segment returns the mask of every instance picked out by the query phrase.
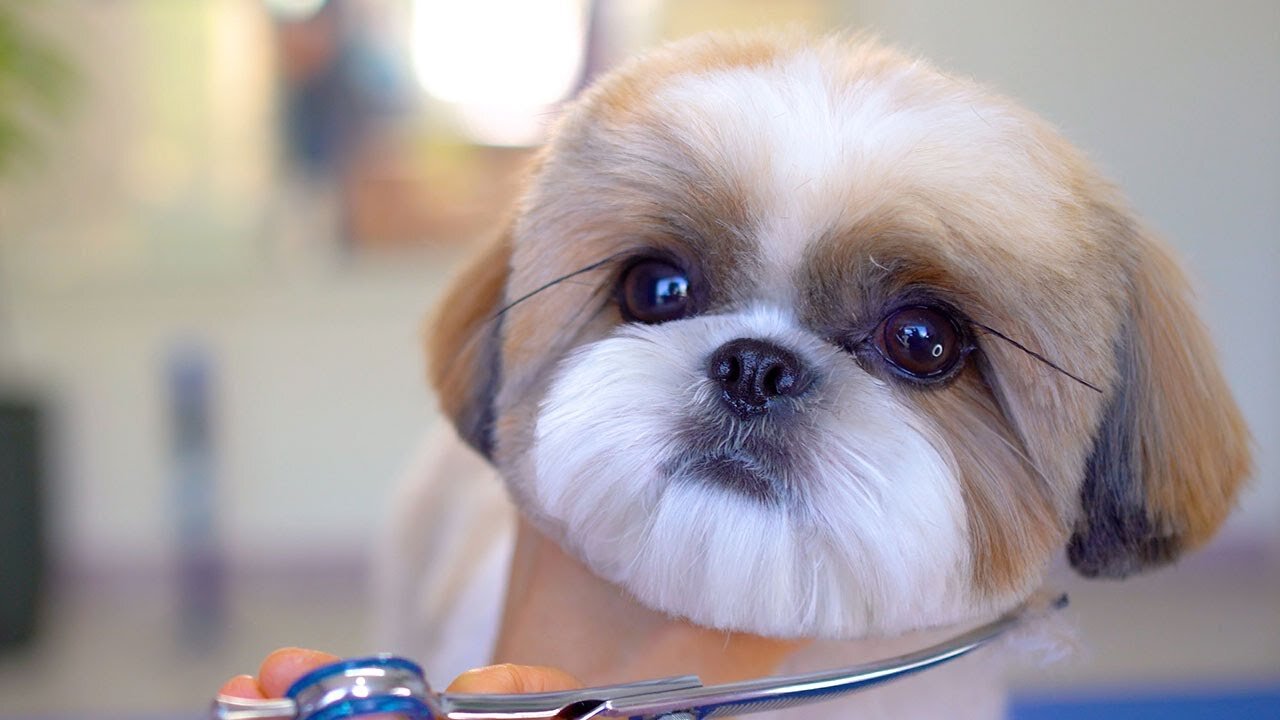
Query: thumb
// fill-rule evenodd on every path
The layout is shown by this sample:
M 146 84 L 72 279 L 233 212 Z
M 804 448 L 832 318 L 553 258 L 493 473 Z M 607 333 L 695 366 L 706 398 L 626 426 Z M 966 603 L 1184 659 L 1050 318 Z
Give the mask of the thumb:
M 583 688 L 582 683 L 564 671 L 550 667 L 506 664 L 500 664 L 467 671 L 458 676 L 447 688 L 447 692 L 456 693 L 470 693 L 503 694 L 547 692 Z

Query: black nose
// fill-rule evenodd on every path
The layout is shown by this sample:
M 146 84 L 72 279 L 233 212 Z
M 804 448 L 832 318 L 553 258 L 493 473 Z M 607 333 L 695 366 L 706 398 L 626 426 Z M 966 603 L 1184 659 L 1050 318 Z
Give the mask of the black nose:
M 740 338 L 725 343 L 711 355 L 708 366 L 708 376 L 720 384 L 724 392 L 724 398 L 733 410 L 741 416 L 748 416 L 767 412 L 770 399 L 798 396 L 807 388 L 810 378 L 800 358 L 794 353 L 773 343 L 757 339 Z

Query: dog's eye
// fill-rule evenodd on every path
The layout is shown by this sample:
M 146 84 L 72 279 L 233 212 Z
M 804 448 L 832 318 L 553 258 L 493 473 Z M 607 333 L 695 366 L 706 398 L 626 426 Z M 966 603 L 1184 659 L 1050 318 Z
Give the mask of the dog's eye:
M 653 259 L 637 262 L 625 271 L 621 279 L 619 289 L 619 303 L 625 317 L 629 320 L 652 324 L 678 319 L 688 314 L 690 306 L 690 284 L 686 273 L 668 262 Z
M 911 306 L 895 310 L 883 319 L 873 336 L 875 346 L 883 357 L 896 368 L 910 377 L 923 380 L 939 378 L 953 370 L 964 354 L 962 334 L 953 318 L 942 309 L 925 306 Z

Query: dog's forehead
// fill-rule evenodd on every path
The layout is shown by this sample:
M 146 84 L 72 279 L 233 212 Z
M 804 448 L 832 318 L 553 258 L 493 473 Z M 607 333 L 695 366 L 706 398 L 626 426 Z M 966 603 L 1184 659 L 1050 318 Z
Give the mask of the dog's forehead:
M 599 146 L 613 149 L 592 159 L 617 166 L 615 172 L 682 189 L 654 201 L 671 215 L 692 218 L 725 231 L 703 240 L 757 257 L 774 278 L 798 279 L 816 244 L 856 242 L 871 218 L 894 218 L 915 228 L 963 230 L 963 240 L 1005 257 L 1025 257 L 1033 264 L 1061 264 L 1063 208 L 1072 205 L 1070 154 L 1060 157 L 1057 138 L 1030 115 L 968 83 L 953 79 L 879 47 L 830 45 L 749 53 L 717 63 L 695 57 L 683 65 L 662 64 L 663 77 L 650 77 L 645 93 L 622 81 L 607 86 L 591 105 L 591 131 L 609 137 Z
M 771 249 L 798 248 L 824 233 L 857 223 L 862 216 L 883 211 L 886 205 L 917 202 L 914 211 L 946 212 L 948 204 L 980 205 L 1012 180 L 1015 188 L 1041 196 L 1057 192 L 1050 177 L 1027 160 L 1018 144 L 1020 118 L 1009 117 L 999 106 L 979 106 L 980 97 L 968 97 L 909 66 L 867 78 L 838 76 L 817 56 L 803 55 L 766 68 L 739 68 L 678 79 L 657 96 L 656 103 L 671 110 L 665 126 L 682 137 L 679 146 L 704 154 L 702 164 L 719 168 L 749 195 L 746 202 L 762 224 L 756 233 Z
M 796 308 L 813 324 L 819 314 L 857 310 L 870 279 L 891 290 L 895 282 L 880 282 L 880 268 L 908 267 L 914 278 L 933 277 L 994 309 L 1107 306 L 1118 285 L 1118 248 L 1099 210 L 1109 204 L 1108 188 L 1074 149 L 1038 118 L 973 83 L 951 77 L 872 43 L 829 42 L 815 46 L 782 44 L 676 47 L 605 78 L 569 108 L 544 151 L 517 213 L 508 293 L 512 299 L 604 259 L 674 249 L 700 270 L 716 310 L 760 302 Z M 591 299 L 563 287 L 557 294 L 566 312 Z

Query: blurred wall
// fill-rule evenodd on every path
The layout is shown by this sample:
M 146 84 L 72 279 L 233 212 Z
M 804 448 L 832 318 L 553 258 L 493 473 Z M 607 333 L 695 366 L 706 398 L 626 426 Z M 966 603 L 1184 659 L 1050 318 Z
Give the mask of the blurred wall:
M 288 172 L 279 136 L 270 22 L 260 0 L 137 0 L 117 3 L 73 2 L 45 5 L 28 13 L 34 26 L 59 46 L 81 75 L 73 115 L 46 128 L 35 162 L 0 180 L 0 382 L 42 393 L 54 410 L 53 486 L 48 493 L 54 555 L 67 567 L 101 573 L 163 570 L 175 557 L 177 487 L 167 377 L 169 360 L 180 348 L 199 348 L 212 366 L 217 525 L 235 565 L 281 566 L 309 560 L 359 562 L 402 462 L 434 417 L 434 402 L 425 387 L 419 331 L 423 315 L 460 249 L 352 257 L 341 244 L 334 189 Z
M 255 0 L 143 0 L 127 3 L 58 3 L 48 9 L 49 27 L 86 76 L 77 115 L 45 148 L 46 163 L 0 184 L 0 381 L 46 389 L 58 413 L 57 485 L 52 489 L 55 551 L 67 564 L 105 568 L 162 567 L 171 559 L 174 523 L 164 375 L 166 357 L 176 345 L 193 342 L 206 348 L 214 365 L 222 535 L 237 564 L 281 565 L 311 558 L 359 558 L 399 465 L 436 416 L 420 370 L 419 322 L 458 253 L 449 251 L 349 258 L 335 246 L 331 196 L 283 173 L 273 138 L 270 60 L 259 57 L 267 22 Z M 1030 3 L 855 0 L 838 5 L 843 20 L 988 82 L 1049 118 L 1124 185 L 1136 206 L 1181 252 L 1199 285 L 1205 318 L 1219 345 L 1231 382 L 1258 439 L 1258 478 L 1235 519 L 1227 541 L 1280 547 L 1274 516 L 1280 508 L 1280 460 L 1276 451 L 1280 338 L 1271 309 L 1280 301 L 1280 6 L 1272 1 Z

